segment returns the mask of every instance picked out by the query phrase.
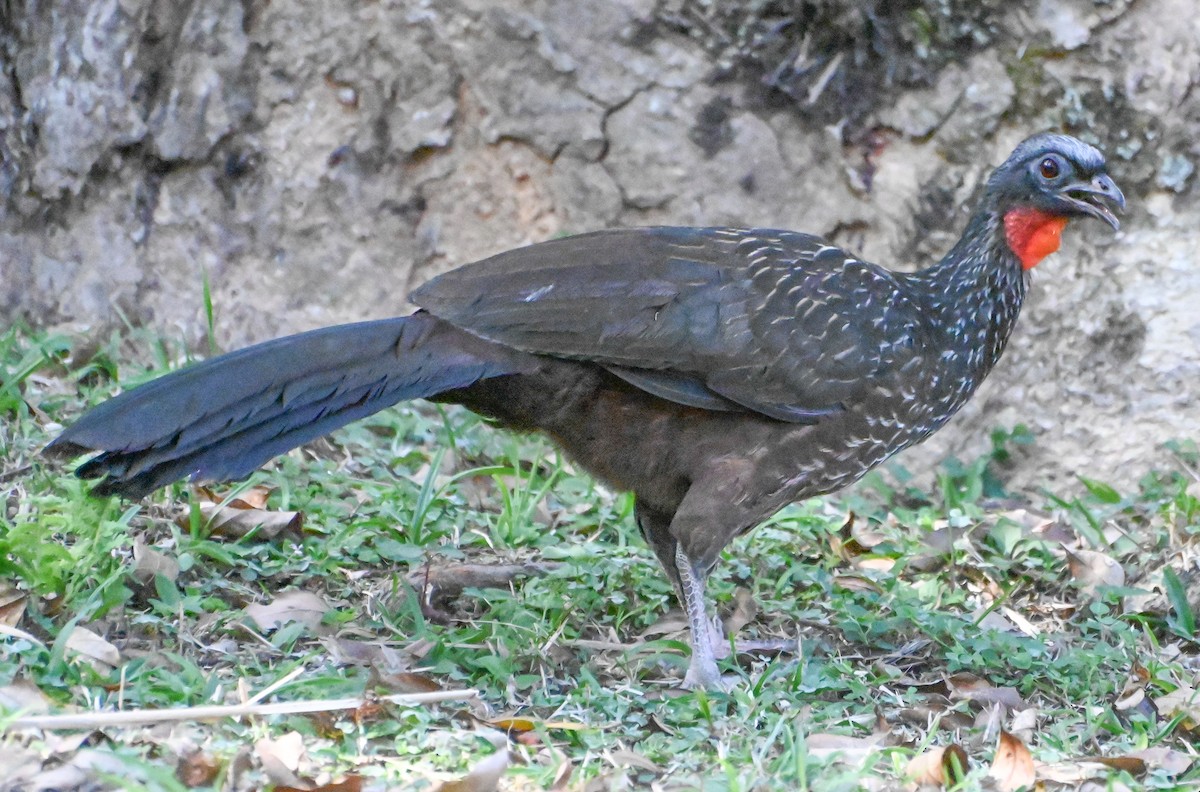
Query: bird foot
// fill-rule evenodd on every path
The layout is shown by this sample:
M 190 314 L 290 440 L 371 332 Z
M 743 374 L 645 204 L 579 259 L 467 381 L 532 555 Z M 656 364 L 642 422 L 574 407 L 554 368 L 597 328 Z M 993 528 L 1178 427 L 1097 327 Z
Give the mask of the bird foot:
M 728 692 L 734 688 L 739 678 L 735 675 L 721 675 L 715 664 L 706 667 L 702 664 L 691 663 L 682 683 L 684 689 Z
M 731 655 L 730 643 L 726 637 L 719 619 L 711 619 L 709 622 L 709 641 L 711 646 L 714 659 L 719 660 L 725 659 Z

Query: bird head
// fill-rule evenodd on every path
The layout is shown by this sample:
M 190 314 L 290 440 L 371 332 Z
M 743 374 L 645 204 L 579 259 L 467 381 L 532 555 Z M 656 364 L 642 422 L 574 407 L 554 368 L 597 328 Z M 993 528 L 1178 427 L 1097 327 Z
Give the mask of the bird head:
M 1114 211 L 1125 209 L 1124 195 L 1108 174 L 1104 157 L 1096 148 L 1068 135 L 1045 133 L 1026 139 L 993 174 L 988 183 L 988 191 L 992 198 L 991 210 L 1002 220 L 1006 242 L 1028 271 L 1047 255 L 1058 249 L 1061 233 L 1071 218 L 1090 217 L 1102 220 L 1118 230 L 1119 222 Z

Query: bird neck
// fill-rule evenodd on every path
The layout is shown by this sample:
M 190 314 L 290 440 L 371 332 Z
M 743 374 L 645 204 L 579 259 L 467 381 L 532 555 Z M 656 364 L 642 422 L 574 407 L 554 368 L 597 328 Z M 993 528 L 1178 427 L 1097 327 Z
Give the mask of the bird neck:
M 948 362 L 954 364 L 976 384 L 991 370 L 1005 348 L 1026 294 L 1028 276 L 1020 260 L 1006 241 L 1003 221 L 997 212 L 985 208 L 972 219 L 962 237 L 940 262 L 913 275 L 917 293 L 921 295 L 932 328 L 948 353 Z

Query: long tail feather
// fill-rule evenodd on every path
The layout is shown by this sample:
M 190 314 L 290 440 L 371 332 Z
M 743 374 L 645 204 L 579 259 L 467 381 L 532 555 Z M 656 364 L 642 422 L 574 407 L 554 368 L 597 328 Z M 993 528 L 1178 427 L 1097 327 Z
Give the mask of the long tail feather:
M 480 380 L 531 369 L 534 358 L 473 337 L 423 312 L 413 316 L 333 327 L 286 337 L 243 349 L 173 373 L 111 399 L 88 412 L 46 447 L 49 453 L 74 456 L 89 451 L 102 452 L 76 470 L 81 477 L 102 479 L 93 490 L 96 495 L 120 494 L 135 499 L 184 476 L 207 482 L 244 478 L 270 458 L 398 402 L 468 386 Z

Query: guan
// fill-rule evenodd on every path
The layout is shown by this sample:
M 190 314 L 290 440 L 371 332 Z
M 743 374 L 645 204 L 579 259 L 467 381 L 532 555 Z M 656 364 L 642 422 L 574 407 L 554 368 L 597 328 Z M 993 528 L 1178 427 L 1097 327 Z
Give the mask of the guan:
M 723 685 L 716 661 L 725 645 L 706 610 L 705 581 L 724 547 L 787 504 L 842 489 L 898 451 L 932 434 L 962 406 L 997 362 L 1012 331 L 1035 264 L 1058 247 L 1062 230 L 1072 217 L 1097 217 L 1116 229 L 1125 201 L 1097 149 L 1067 135 L 1042 134 L 1026 140 L 992 174 L 961 238 L 938 263 L 912 273 L 889 271 L 809 234 L 767 229 L 653 227 L 587 233 L 508 251 L 438 276 L 410 295 L 420 310 L 410 316 L 331 327 L 269 341 L 179 370 L 101 403 L 61 434 L 47 449 L 65 455 L 100 452 L 76 470 L 81 477 L 101 479 L 92 492 L 137 498 L 180 478 L 212 482 L 243 478 L 271 458 L 404 399 L 460 404 L 512 430 L 542 432 L 603 483 L 634 494 L 636 523 L 675 587 L 688 616 L 693 656 L 683 684 L 711 688 Z

